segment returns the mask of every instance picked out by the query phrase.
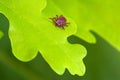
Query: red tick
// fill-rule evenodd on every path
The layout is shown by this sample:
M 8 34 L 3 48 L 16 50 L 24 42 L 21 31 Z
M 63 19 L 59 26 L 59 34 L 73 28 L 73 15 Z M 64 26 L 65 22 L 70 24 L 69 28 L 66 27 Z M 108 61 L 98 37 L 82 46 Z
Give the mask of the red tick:
M 53 22 L 55 25 L 56 26 L 62 28 L 63 30 L 65 26 L 69 26 L 67 25 L 71 23 L 69 23 L 68 24 L 66 18 L 62 15 L 58 16 L 57 14 L 56 17 L 50 18 Z

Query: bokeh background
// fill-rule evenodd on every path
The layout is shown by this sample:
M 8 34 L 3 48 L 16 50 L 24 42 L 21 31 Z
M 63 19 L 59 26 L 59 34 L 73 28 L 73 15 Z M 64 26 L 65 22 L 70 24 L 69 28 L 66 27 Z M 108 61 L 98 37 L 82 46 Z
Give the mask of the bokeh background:
M 3 31 L 4 35 L 5 36 L 1 39 L 0 40 L 0 80 L 120 80 L 120 52 L 116 50 L 116 49 L 100 36 L 96 33 L 92 31 L 91 32 L 96 38 L 97 39 L 97 43 L 95 44 L 90 44 L 79 38 L 75 36 L 70 36 L 68 39 L 68 41 L 72 44 L 77 44 L 75 43 L 81 44 L 85 46 L 88 52 L 86 57 L 84 58 L 84 62 L 86 66 L 86 72 L 84 76 L 71 75 L 66 69 L 65 73 L 63 75 L 59 75 L 54 72 L 46 62 L 40 54 L 39 51 L 37 57 L 31 61 L 27 62 L 22 62 L 16 59 L 12 53 L 11 44 L 8 36 L 9 22 L 6 17 L 2 14 L 0 14 L 0 30 Z

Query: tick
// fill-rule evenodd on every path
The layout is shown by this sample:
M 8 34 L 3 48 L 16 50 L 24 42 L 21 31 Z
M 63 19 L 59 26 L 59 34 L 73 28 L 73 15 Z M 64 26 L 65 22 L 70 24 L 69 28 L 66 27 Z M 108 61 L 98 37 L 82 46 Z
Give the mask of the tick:
M 62 15 L 58 16 L 57 14 L 56 17 L 50 18 L 53 22 L 55 25 L 56 26 L 60 28 L 64 29 L 65 26 L 69 26 L 67 25 L 71 23 L 68 23 L 66 18 Z

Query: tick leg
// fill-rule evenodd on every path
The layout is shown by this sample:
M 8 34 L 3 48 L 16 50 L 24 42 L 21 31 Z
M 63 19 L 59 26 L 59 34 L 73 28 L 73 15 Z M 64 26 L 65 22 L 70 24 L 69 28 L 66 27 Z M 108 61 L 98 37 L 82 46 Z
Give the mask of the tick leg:
M 67 23 L 65 24 L 69 24 L 71 23 Z
M 56 19 L 60 16 L 56 15 Z
M 55 16 L 54 18 L 48 18 L 51 19 L 54 23 L 56 20 Z
M 64 26 L 61 26 L 62 29 L 64 29 Z
M 60 15 L 60 17 L 63 17 L 63 15 Z
M 71 23 L 66 23 L 65 26 L 68 27 L 68 25 Z

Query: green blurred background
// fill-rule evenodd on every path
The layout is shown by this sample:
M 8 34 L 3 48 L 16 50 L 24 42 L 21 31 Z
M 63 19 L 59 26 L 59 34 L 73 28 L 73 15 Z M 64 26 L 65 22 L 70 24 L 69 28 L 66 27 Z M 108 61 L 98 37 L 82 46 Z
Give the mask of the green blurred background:
M 73 44 L 77 44 L 76 43 L 84 45 L 87 49 L 88 51 L 87 55 L 84 59 L 84 62 L 86 66 L 86 71 L 85 75 L 81 77 L 76 75 L 71 75 L 66 69 L 66 71 L 63 75 L 59 75 L 54 72 L 49 66 L 40 54 L 38 54 L 36 58 L 29 62 L 22 62 L 18 60 L 14 57 L 12 53 L 10 41 L 8 35 L 9 23 L 7 19 L 4 15 L 0 14 L 0 30 L 4 33 L 4 37 L 1 39 L 0 40 L 0 80 L 120 80 L 120 52 L 118 51 L 113 47 L 106 41 L 101 37 L 92 31 L 91 32 L 96 38 L 97 39 L 97 43 L 95 44 L 90 44 L 81 39 L 76 37 L 77 36 L 70 36 L 68 39 L 69 42 Z

